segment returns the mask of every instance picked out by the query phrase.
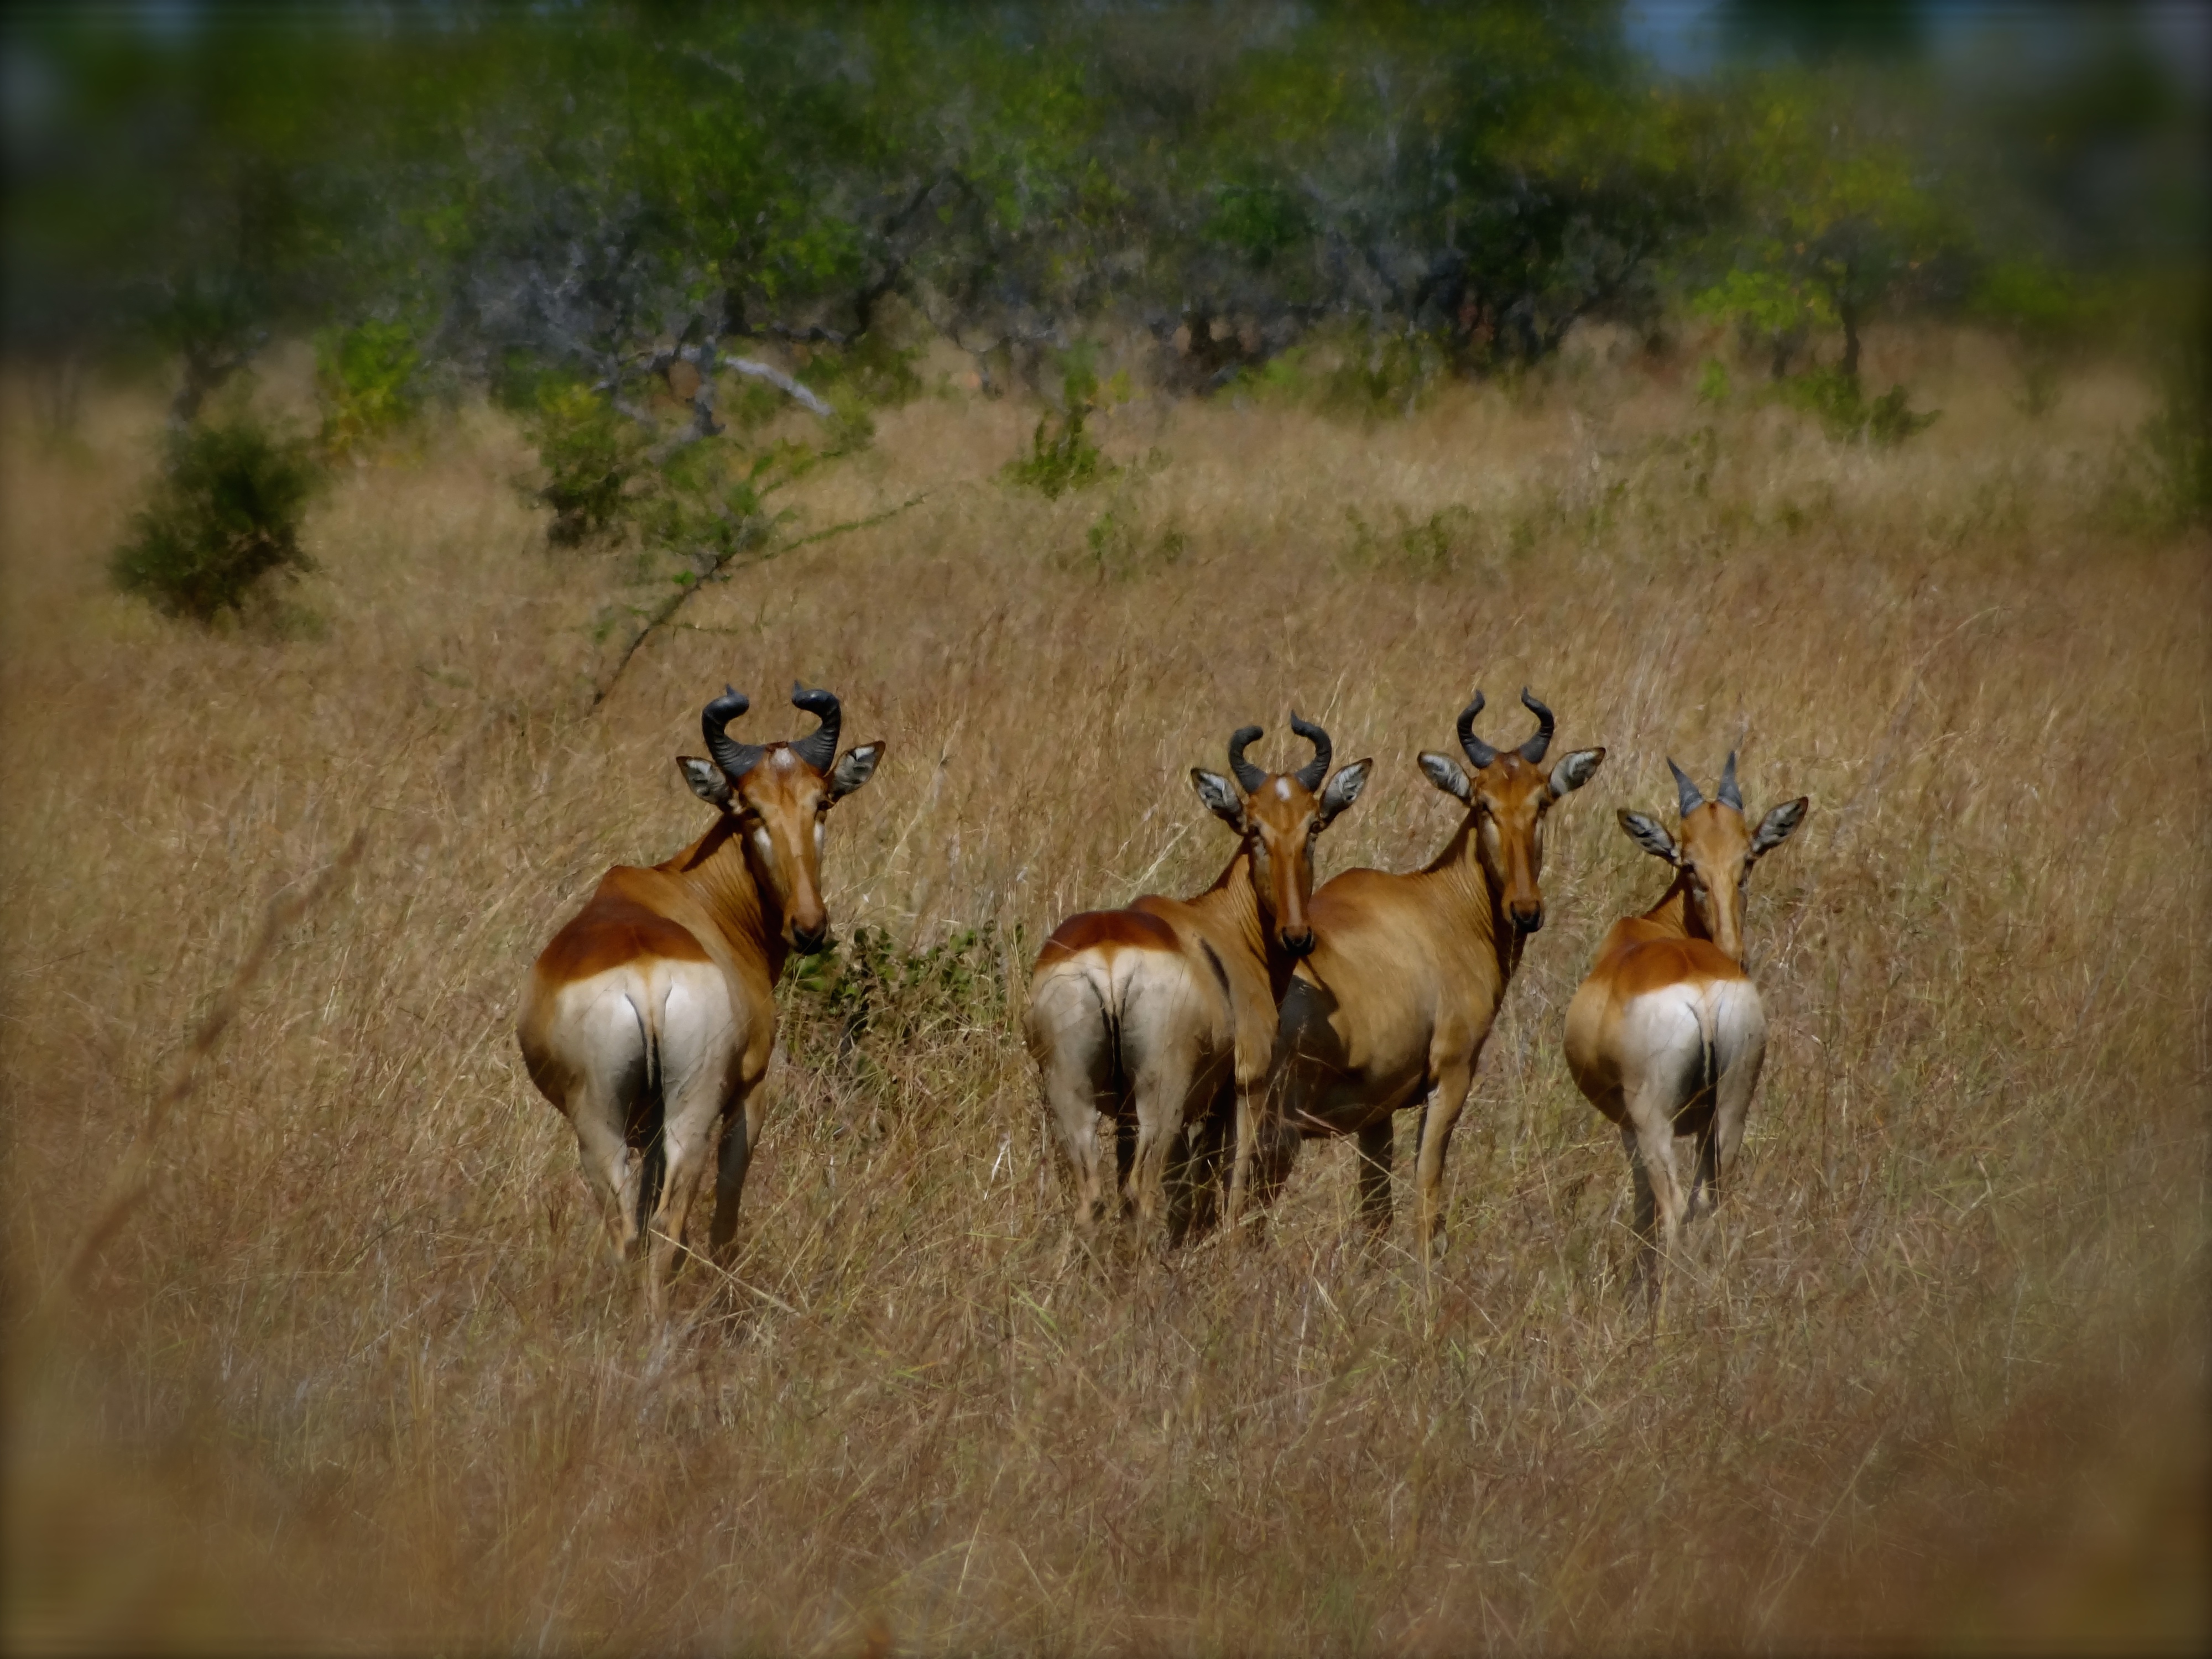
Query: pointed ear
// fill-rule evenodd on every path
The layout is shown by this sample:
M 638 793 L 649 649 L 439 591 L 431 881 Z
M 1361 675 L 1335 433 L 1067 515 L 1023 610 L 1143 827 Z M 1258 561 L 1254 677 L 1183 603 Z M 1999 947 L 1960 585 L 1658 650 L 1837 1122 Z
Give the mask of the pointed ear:
M 1774 807 L 1764 818 L 1753 836 L 1751 846 L 1751 857 L 1755 860 L 1782 843 L 1798 826 L 1808 809 L 1808 797 L 1801 797 Z
M 871 779 L 886 745 L 880 740 L 849 749 L 836 763 L 829 781 L 828 798 L 832 803 L 860 788 Z
M 1596 771 L 1607 752 L 1603 747 L 1569 753 L 1556 764 L 1549 775 L 1548 786 L 1554 797 L 1563 796 L 1583 787 Z
M 1371 758 L 1362 758 L 1339 769 L 1326 786 L 1320 800 L 1318 819 L 1320 825 L 1325 827 L 1355 802 L 1365 786 L 1373 765 Z
M 1673 865 L 1679 861 L 1674 842 L 1668 831 L 1656 821 L 1643 814 L 1624 808 L 1619 811 L 1618 819 L 1622 830 L 1643 850 Z
M 731 804 L 732 791 L 729 779 L 714 762 L 690 756 L 678 756 L 678 764 L 690 788 L 700 799 L 726 811 Z
M 1207 808 L 1240 835 L 1247 829 L 1243 798 L 1234 785 L 1226 778 L 1201 768 L 1192 768 L 1190 775 L 1194 788 Z
M 1432 751 L 1423 751 L 1418 757 L 1418 765 L 1434 787 L 1466 804 L 1472 805 L 1473 798 L 1472 784 L 1463 769 L 1449 757 Z

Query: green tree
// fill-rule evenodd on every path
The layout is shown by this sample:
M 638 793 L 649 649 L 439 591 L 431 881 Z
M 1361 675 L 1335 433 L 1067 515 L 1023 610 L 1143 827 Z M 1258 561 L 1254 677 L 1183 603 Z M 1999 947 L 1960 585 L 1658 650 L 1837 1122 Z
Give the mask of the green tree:
M 1773 344 L 1775 373 L 1784 372 L 1789 353 L 1784 344 L 1797 330 L 1832 325 L 1843 337 L 1838 371 L 1854 392 L 1859 386 L 1863 331 L 1869 324 L 1915 290 L 1928 291 L 1940 271 L 1964 254 L 1965 226 L 1941 196 L 1941 183 L 1894 128 L 1893 118 L 1867 88 L 1854 81 L 1785 70 L 1762 78 L 1741 94 L 1730 146 L 1740 164 L 1741 221 L 1734 265 L 1697 297 L 1704 308 L 1739 318 Z

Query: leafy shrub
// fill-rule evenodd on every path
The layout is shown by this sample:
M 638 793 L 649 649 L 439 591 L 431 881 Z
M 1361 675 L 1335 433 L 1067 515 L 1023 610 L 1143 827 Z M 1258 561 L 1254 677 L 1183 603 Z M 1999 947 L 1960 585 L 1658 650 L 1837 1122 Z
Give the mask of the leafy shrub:
M 901 407 L 921 395 L 925 386 L 915 365 L 921 355 L 921 346 L 899 346 L 883 331 L 874 330 L 844 345 L 808 347 L 797 370 L 797 378 L 835 404 L 842 391 L 866 405 L 889 408 Z
M 1746 270 L 1731 269 L 1720 282 L 1692 296 L 1691 306 L 1694 313 L 1734 323 L 1747 346 L 1756 345 L 1769 354 L 1771 378 L 1778 381 L 1785 377 L 1791 358 L 1801 349 L 1813 328 L 1832 326 L 1837 319 L 1832 307 L 1816 285 L 1773 269 Z
M 2060 363 L 2064 353 L 2083 338 L 2099 317 L 2100 305 L 2092 291 L 2075 277 L 2041 261 L 2015 260 L 1997 263 L 1984 272 L 1970 301 L 1971 313 L 2008 336 L 2024 386 L 2018 406 L 2031 417 L 2041 416 L 2057 405 Z
M 1101 580 L 1129 579 L 1148 569 L 1175 564 L 1188 551 L 1188 536 L 1171 523 L 1154 538 L 1148 538 L 1125 501 L 1109 507 L 1085 529 L 1085 559 L 1091 572 Z
M 1324 410 L 1370 422 L 1396 415 L 1409 415 L 1449 371 L 1451 366 L 1446 343 L 1434 332 L 1413 330 L 1374 330 L 1363 340 L 1350 341 L 1338 362 L 1320 380 L 1320 405 Z
M 420 373 L 422 364 L 419 344 L 408 324 L 370 322 L 350 328 L 324 331 L 315 341 L 316 384 L 325 409 L 319 443 L 327 455 L 338 456 L 391 434 L 413 418 L 422 406 Z
M 1935 423 L 1942 411 L 1915 412 L 1909 408 L 1909 393 L 1901 384 L 1893 384 L 1888 391 L 1867 405 L 1863 429 L 1869 441 L 1880 447 L 1894 447 Z
M 2182 366 L 2167 373 L 2161 407 L 2139 427 L 2123 457 L 2117 504 L 2124 523 L 2158 534 L 2170 534 L 2192 527 L 2212 526 L 2212 396 L 2207 396 L 2212 369 L 2199 353 L 2185 353 Z
M 644 439 L 636 424 L 592 388 L 579 382 L 545 381 L 538 386 L 529 424 L 547 480 L 531 493 L 555 511 L 547 538 L 556 545 L 576 545 L 605 533 L 621 517 L 626 489 L 645 464 Z
M 1063 372 L 1062 412 L 1044 414 L 1035 429 L 1030 454 L 1008 464 L 1004 475 L 1012 483 L 1038 490 L 1050 499 L 1109 477 L 1115 470 L 1105 461 L 1103 453 L 1085 431 L 1085 419 L 1094 409 L 1099 382 L 1086 354 L 1072 353 Z
M 1438 509 L 1418 522 L 1402 506 L 1394 505 L 1393 511 L 1398 521 L 1395 532 L 1370 524 L 1356 508 L 1347 506 L 1343 509 L 1352 536 L 1345 560 L 1352 569 L 1393 565 L 1416 575 L 1437 575 L 1455 569 L 1463 556 L 1474 550 L 1480 526 L 1474 511 L 1456 502 Z
M 299 543 L 300 519 L 321 479 L 306 443 L 277 439 L 258 423 L 242 417 L 232 423 L 186 428 L 171 437 L 164 471 L 149 504 L 132 518 L 130 536 L 112 554 L 110 574 L 119 589 L 147 598 L 161 612 L 209 624 L 225 609 L 241 615 L 249 592 L 272 572 L 295 576 L 314 567 Z
M 917 951 L 901 950 L 884 929 L 861 926 L 821 953 L 793 959 L 784 975 L 782 1004 L 793 1020 L 787 1038 L 793 1059 L 812 1065 L 842 1063 L 866 1072 L 877 1063 L 867 1050 L 895 1051 L 922 1041 L 992 1025 L 1008 1017 L 1008 959 L 1026 963 L 1028 951 L 1018 926 L 1008 933 L 988 924 L 955 933 L 938 945 Z
M 1941 411 L 1915 413 L 1909 406 L 1910 394 L 1902 385 L 1895 385 L 1876 399 L 1868 400 L 1857 379 L 1839 368 L 1814 369 L 1781 383 L 1784 399 L 1817 416 L 1832 439 L 1842 443 L 1863 437 L 1880 447 L 1895 447 L 1934 423 Z
M 1702 361 L 1695 392 L 1696 401 L 1707 405 L 1724 404 L 1730 396 L 1731 380 L 1726 365 L 1716 358 L 1708 357 Z
M 783 446 L 758 455 L 735 454 L 726 444 L 702 441 L 676 451 L 650 477 L 636 504 L 636 518 L 647 541 L 681 552 L 702 568 L 718 568 L 733 556 L 763 543 L 783 514 L 769 513 L 765 496 L 805 465 L 807 453 L 796 446 Z M 780 465 L 793 470 L 781 480 L 772 476 Z

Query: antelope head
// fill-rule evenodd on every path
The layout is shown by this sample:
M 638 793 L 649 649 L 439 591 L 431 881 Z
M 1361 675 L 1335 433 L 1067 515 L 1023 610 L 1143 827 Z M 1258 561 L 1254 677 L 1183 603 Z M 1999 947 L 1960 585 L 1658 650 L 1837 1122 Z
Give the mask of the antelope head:
M 1798 826 L 1809 805 L 1803 795 L 1773 808 L 1753 830 L 1748 828 L 1736 779 L 1736 755 L 1731 750 L 1714 800 L 1706 803 L 1692 781 L 1669 758 L 1668 763 L 1677 785 L 1680 825 L 1679 842 L 1652 818 L 1624 808 L 1618 816 L 1623 830 L 1638 846 L 1677 868 L 1677 885 L 1684 891 L 1684 924 L 1692 936 L 1706 939 L 1735 962 L 1742 962 L 1745 894 L 1752 868 L 1764 854 L 1782 843 Z
M 728 737 L 726 726 L 749 708 L 749 699 L 730 688 L 704 708 L 702 730 L 712 760 L 678 756 L 679 767 L 694 793 L 720 810 L 741 842 L 749 869 L 759 888 L 775 901 L 785 944 L 802 953 L 818 952 L 828 942 L 829 919 L 820 893 L 820 860 L 826 815 L 834 803 L 862 787 L 872 775 L 885 745 L 878 741 L 836 753 L 842 716 L 838 699 L 828 691 L 794 684 L 792 703 L 817 718 L 817 729 L 793 741 L 751 745 Z
M 1525 936 L 1540 930 L 1544 917 L 1540 878 L 1543 819 L 1554 801 L 1587 783 L 1606 756 L 1603 747 L 1571 752 L 1547 769 L 1543 765 L 1554 730 L 1554 714 L 1524 687 L 1520 700 L 1539 720 L 1539 730 L 1516 749 L 1497 750 L 1474 736 L 1472 723 L 1486 705 L 1480 690 L 1456 720 L 1458 739 L 1474 770 L 1471 775 L 1449 756 L 1428 750 L 1419 755 L 1419 764 L 1433 786 L 1463 803 L 1481 866 L 1516 933 Z
M 1272 930 L 1273 944 L 1291 957 L 1306 957 L 1316 944 L 1307 910 L 1314 884 L 1313 848 L 1321 832 L 1356 800 L 1371 772 L 1371 759 L 1357 760 L 1328 776 L 1334 745 L 1325 730 L 1291 714 L 1291 728 L 1314 747 L 1308 764 L 1294 771 L 1269 775 L 1245 758 L 1246 747 L 1263 734 L 1260 726 L 1240 727 L 1229 740 L 1228 755 L 1234 780 L 1198 767 L 1190 772 L 1194 785 L 1207 808 L 1239 835 L 1249 856 L 1264 930 Z

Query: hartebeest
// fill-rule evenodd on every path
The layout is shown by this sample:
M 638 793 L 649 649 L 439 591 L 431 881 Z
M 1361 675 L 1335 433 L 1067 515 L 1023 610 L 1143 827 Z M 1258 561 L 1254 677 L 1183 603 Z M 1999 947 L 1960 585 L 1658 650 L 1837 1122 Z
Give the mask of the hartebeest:
M 1669 1253 L 1703 1194 L 1709 1208 L 1719 1197 L 1721 1172 L 1734 1158 L 1765 1055 L 1765 1021 L 1759 995 L 1742 968 L 1745 891 L 1752 867 L 1796 828 L 1809 805 L 1803 796 L 1773 808 L 1753 831 L 1747 829 L 1732 751 L 1712 803 L 1670 758 L 1681 816 L 1679 842 L 1652 818 L 1623 808 L 1619 822 L 1635 844 L 1675 868 L 1675 878 L 1656 908 L 1615 922 L 1568 1009 L 1565 1042 L 1568 1068 L 1583 1095 L 1618 1126 L 1633 1175 L 1640 1276 L 1650 1281 L 1655 1204 Z M 1696 1137 L 1697 1158 L 1692 1188 L 1685 1194 L 1674 1152 L 1678 1133 Z
M 1358 798 L 1372 765 L 1363 758 L 1328 776 L 1333 750 L 1328 732 L 1292 714 L 1292 728 L 1315 748 L 1310 763 L 1293 772 L 1267 775 L 1243 757 L 1261 728 L 1242 727 L 1228 742 L 1231 780 L 1200 768 L 1189 775 L 1200 799 L 1240 837 L 1235 854 L 1212 886 L 1188 901 L 1145 896 L 1124 909 L 1076 914 L 1046 941 L 1033 974 L 1024 1024 L 1029 1047 L 1039 1067 L 1046 1107 L 1078 1182 L 1078 1234 L 1090 1240 L 1107 1205 L 1099 1119 L 1114 1136 L 1123 1209 L 1135 1209 L 1140 1234 L 1149 1240 L 1158 1225 L 1170 1157 L 1186 1170 L 1191 1201 L 1176 1230 L 1201 1231 L 1209 1220 L 1224 1134 L 1237 1130 L 1229 1207 L 1235 1215 L 1248 1177 L 1253 1119 L 1273 1042 L 1277 1006 L 1296 963 L 1315 947 L 1308 915 L 1316 836 Z
M 647 1231 L 647 1301 L 657 1317 L 664 1306 L 665 1281 L 716 1128 L 724 1125 L 710 1244 L 720 1254 L 733 1237 L 742 1185 L 763 1123 L 761 1084 L 774 1039 L 774 988 L 789 951 L 817 952 L 830 937 L 818 874 L 826 812 L 872 775 L 884 745 L 873 742 L 836 755 L 842 709 L 832 693 L 793 687 L 793 705 L 817 717 L 817 729 L 793 742 L 750 745 L 728 738 L 725 727 L 750 706 L 733 689 L 706 705 L 701 724 L 712 761 L 679 755 L 678 763 L 692 792 L 719 811 L 706 834 L 667 861 L 649 868 L 616 866 L 536 959 L 523 1002 L 517 1035 L 532 1081 L 574 1126 L 585 1177 L 599 1198 L 617 1255 L 629 1257 Z
M 1516 749 L 1496 750 L 1474 736 L 1473 722 L 1486 704 L 1480 690 L 1457 719 L 1457 739 L 1475 769 L 1472 777 L 1448 756 L 1423 751 L 1418 762 L 1432 785 L 1464 804 L 1467 815 L 1448 844 L 1422 871 L 1401 875 L 1360 868 L 1342 872 L 1315 893 L 1310 911 L 1318 945 L 1297 971 L 1282 1006 L 1265 1123 L 1257 1195 L 1264 1200 L 1286 1176 L 1300 1137 L 1354 1134 L 1360 1154 L 1358 1190 L 1364 1219 L 1378 1231 L 1389 1226 L 1394 1114 L 1421 1103 L 1416 1229 L 1424 1262 L 1442 1243 L 1441 1183 L 1446 1151 L 1468 1093 L 1476 1064 L 1527 939 L 1542 926 L 1542 828 L 1549 807 L 1592 777 L 1607 752 L 1601 748 L 1571 752 L 1546 771 L 1542 767 L 1556 725 L 1552 712 L 1524 688 L 1521 701 L 1539 720 L 1539 731 Z

